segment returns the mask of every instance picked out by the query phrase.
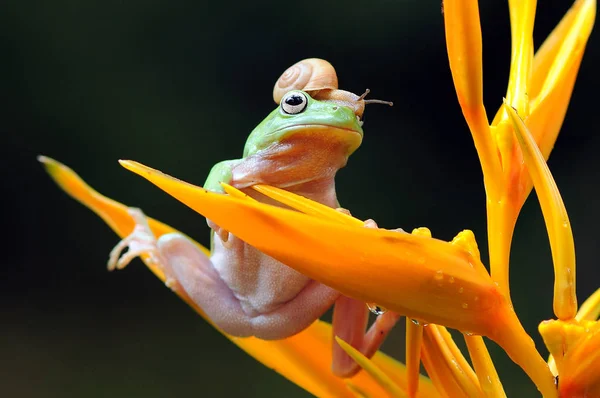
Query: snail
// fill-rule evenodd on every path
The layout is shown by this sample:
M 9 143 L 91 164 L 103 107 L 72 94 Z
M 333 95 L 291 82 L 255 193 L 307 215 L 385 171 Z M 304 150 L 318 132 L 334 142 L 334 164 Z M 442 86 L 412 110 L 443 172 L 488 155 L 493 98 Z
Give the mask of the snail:
M 386 104 L 392 106 L 392 102 L 373 99 L 365 100 L 366 95 L 371 91 L 368 89 L 360 96 L 347 91 L 338 89 L 338 79 L 334 68 L 329 62 L 322 59 L 314 58 L 309 58 L 298 62 L 290 67 L 280 76 L 275 85 L 273 91 L 273 99 L 278 104 L 286 93 L 292 90 L 302 90 L 306 92 L 315 99 L 322 101 L 326 101 L 351 108 L 360 120 L 363 116 L 365 105 L 372 103 Z

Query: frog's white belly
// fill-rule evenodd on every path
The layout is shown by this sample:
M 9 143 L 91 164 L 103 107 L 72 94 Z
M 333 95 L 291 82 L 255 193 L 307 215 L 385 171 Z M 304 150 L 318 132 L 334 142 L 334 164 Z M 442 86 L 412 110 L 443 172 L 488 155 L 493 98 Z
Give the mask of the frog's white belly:
M 243 310 L 248 316 L 253 317 L 271 312 L 293 299 L 310 283 L 311 279 L 270 257 L 230 234 L 228 242 L 224 245 L 218 235 L 214 233 L 213 252 L 211 260 L 216 271 L 238 300 Z

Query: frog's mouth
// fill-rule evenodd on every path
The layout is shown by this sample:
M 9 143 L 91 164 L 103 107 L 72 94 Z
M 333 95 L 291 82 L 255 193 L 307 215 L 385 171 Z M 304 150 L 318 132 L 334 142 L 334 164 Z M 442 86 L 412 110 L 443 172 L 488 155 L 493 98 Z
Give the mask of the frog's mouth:
M 282 140 L 288 140 L 292 138 L 305 139 L 314 142 L 313 147 L 320 146 L 324 144 L 328 145 L 340 145 L 347 148 L 347 155 L 349 155 L 359 147 L 362 141 L 363 133 L 359 125 L 357 130 L 350 127 L 344 127 L 325 124 L 311 123 L 287 126 L 277 130 L 276 133 L 282 134 Z

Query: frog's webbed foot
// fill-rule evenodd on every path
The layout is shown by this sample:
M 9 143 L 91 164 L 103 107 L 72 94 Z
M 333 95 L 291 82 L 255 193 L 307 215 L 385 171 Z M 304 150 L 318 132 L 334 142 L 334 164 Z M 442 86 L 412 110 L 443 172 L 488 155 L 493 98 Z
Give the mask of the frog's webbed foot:
M 146 217 L 140 208 L 129 208 L 128 212 L 135 222 L 135 226 L 131 234 L 124 238 L 114 247 L 110 253 L 107 266 L 109 271 L 125 268 L 131 261 L 137 257 L 145 254 L 150 256 L 151 260 L 158 263 L 160 262 L 160 256 L 158 250 L 156 239 L 149 227 Z
M 351 216 L 351 212 L 349 210 L 344 208 L 339 207 L 335 209 L 337 211 L 346 215 Z

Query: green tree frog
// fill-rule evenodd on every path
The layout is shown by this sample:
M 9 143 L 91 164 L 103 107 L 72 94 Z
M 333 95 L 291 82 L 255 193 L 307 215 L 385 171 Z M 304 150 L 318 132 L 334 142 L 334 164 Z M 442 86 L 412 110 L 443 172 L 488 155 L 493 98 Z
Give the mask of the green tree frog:
M 133 208 L 130 212 L 136 221 L 135 231 L 115 247 L 109 261 L 109 268 L 122 268 L 133 258 L 143 253 L 150 253 L 162 266 L 171 284 L 179 284 L 194 302 L 199 305 L 219 328 L 234 336 L 254 336 L 264 339 L 282 339 L 300 332 L 321 316 L 335 303 L 333 322 L 333 332 L 368 356 L 373 355 L 397 320 L 399 315 L 389 312 L 380 315 L 367 332 L 368 310 L 364 303 L 341 295 L 336 291 L 303 275 L 259 251 L 208 220 L 213 233 L 211 257 L 207 257 L 187 238 L 179 234 L 168 234 L 155 240 L 140 210 Z M 307 91 L 292 90 L 283 94 L 279 106 L 253 130 L 247 140 L 242 158 L 220 162 L 213 167 L 204 185 L 204 189 L 224 193 L 221 182 L 225 182 L 263 202 L 270 200 L 249 188 L 255 184 L 266 184 L 282 188 L 334 208 L 338 208 L 334 179 L 338 170 L 346 165 L 349 156 L 360 146 L 363 136 L 362 123 L 352 108 L 335 102 L 315 100 Z M 358 366 L 334 341 L 332 370 L 335 374 L 346 377 L 353 375 L 359 370 Z M 130 249 L 119 258 L 122 251 L 127 245 Z M 365 227 L 377 227 L 370 220 Z

